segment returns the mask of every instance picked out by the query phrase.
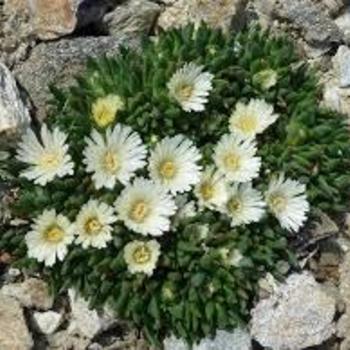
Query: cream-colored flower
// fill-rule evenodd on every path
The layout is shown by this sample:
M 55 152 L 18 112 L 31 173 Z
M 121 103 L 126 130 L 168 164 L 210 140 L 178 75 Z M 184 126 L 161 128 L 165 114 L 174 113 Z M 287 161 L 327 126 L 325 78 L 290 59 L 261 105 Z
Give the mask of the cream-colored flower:
M 257 222 L 261 219 L 264 214 L 265 210 L 264 211 L 265 204 L 262 197 L 261 193 L 254 189 L 252 187 L 251 183 L 246 183 L 242 184 L 235 184 L 230 187 L 228 197 L 226 204 L 222 207 L 222 211 L 228 215 L 231 219 L 231 226 L 237 226 Z
M 272 87 L 276 85 L 278 79 L 278 75 L 276 71 L 272 69 L 265 69 L 253 75 L 253 82 L 259 85 L 264 90 L 268 90 Z
M 193 63 L 186 64 L 180 69 L 174 73 L 167 85 L 169 91 L 169 95 L 177 101 L 181 105 L 182 109 L 188 112 L 191 111 L 202 111 L 205 109 L 205 105 L 208 101 L 208 97 L 209 93 L 212 89 L 212 81 L 214 76 L 211 73 L 203 72 L 203 66 L 198 66 Z
M 28 250 L 28 256 L 42 262 L 47 266 L 53 266 L 57 260 L 62 261 L 68 252 L 67 247 L 74 239 L 74 225 L 64 216 L 60 214 L 56 214 L 56 210 L 44 210 L 42 214 L 37 217 L 31 227 L 31 231 L 26 234 L 25 239 Z
M 257 149 L 255 141 L 248 139 L 243 139 L 234 134 L 224 134 L 216 146 L 214 152 L 214 160 L 219 172 L 226 177 L 227 180 L 233 182 L 248 182 L 257 177 L 258 176 L 261 164 L 261 158 L 256 156 Z
M 136 170 L 143 167 L 146 164 L 145 159 L 147 152 L 146 148 L 142 143 L 140 136 L 129 127 L 118 124 L 112 129 L 108 128 L 104 135 L 93 129 L 90 138 L 86 138 L 87 145 L 83 153 L 85 157 L 83 161 L 86 165 L 86 172 L 93 173 L 92 177 L 97 190 L 103 187 L 112 189 L 119 180 L 123 185 L 127 184 L 134 175 Z
M 309 210 L 309 205 L 306 194 L 306 186 L 297 181 L 286 178 L 282 174 L 277 177 L 272 178 L 265 196 L 266 201 L 271 211 L 279 221 L 282 227 L 288 230 L 297 232 L 303 225 L 307 219 L 307 214 Z
M 133 274 L 138 273 L 143 273 L 149 276 L 153 275 L 153 272 L 156 267 L 160 253 L 160 244 L 156 240 L 144 241 L 134 240 L 136 241 L 129 242 L 124 248 L 124 259 L 127 265 L 129 272 Z
M 149 164 L 149 169 L 150 175 L 154 182 L 158 183 L 164 188 L 174 194 L 179 192 L 181 193 L 190 190 L 192 185 L 195 185 L 199 180 L 201 167 L 197 164 L 201 157 L 199 152 L 192 142 L 181 135 L 178 135 L 173 137 L 166 137 L 157 144 L 150 157 Z
M 237 103 L 235 109 L 232 114 L 229 121 L 229 127 L 231 132 L 234 133 L 243 138 L 254 138 L 258 134 L 262 133 L 263 131 L 277 120 L 279 116 L 276 114 L 274 114 L 273 107 L 267 103 L 263 100 L 257 99 L 251 99 L 248 104 L 244 104 L 240 102 Z
M 52 132 L 43 124 L 40 135 L 41 140 L 39 140 L 31 129 L 28 129 L 23 136 L 18 149 L 16 158 L 22 162 L 27 164 L 30 166 L 20 174 L 22 176 L 33 181 L 35 183 L 43 186 L 52 181 L 57 177 L 61 178 L 67 175 L 72 175 L 74 165 L 68 152 L 67 136 L 57 128 L 54 128 Z
M 98 127 L 103 128 L 107 127 L 116 120 L 118 112 L 124 109 L 124 103 L 120 96 L 111 94 L 104 97 L 100 97 L 93 103 L 91 112 L 93 121 L 97 124 Z
M 199 183 L 195 186 L 194 193 L 198 200 L 199 206 L 206 207 L 210 209 L 214 209 L 222 205 L 226 202 L 227 198 L 227 183 L 224 176 L 217 171 L 213 166 L 211 166 L 206 168 L 206 169 L 203 173 Z
M 128 228 L 143 235 L 160 236 L 165 232 L 170 230 L 170 217 L 175 214 L 176 206 L 173 199 L 163 188 L 149 180 L 142 178 L 136 178 L 132 184 L 126 186 L 116 201 L 116 210 L 118 214 L 118 218 L 123 221 Z
M 83 248 L 93 247 L 98 248 L 105 248 L 108 242 L 112 240 L 112 230 L 113 232 L 112 224 L 118 219 L 114 214 L 114 209 L 106 204 L 95 200 L 89 200 L 81 209 L 77 216 L 75 224 L 77 237 L 76 239 L 76 243 L 81 244 Z

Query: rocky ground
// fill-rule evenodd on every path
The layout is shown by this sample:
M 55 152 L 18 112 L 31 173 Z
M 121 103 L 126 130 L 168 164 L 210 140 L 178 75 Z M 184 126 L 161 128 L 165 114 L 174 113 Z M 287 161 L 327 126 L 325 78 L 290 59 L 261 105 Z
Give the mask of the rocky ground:
M 191 21 L 197 22 L 204 20 L 212 26 L 221 27 L 226 31 L 237 30 L 247 23 L 255 21 L 277 33 L 285 33 L 294 40 L 301 56 L 317 69 L 322 82 L 323 104 L 344 113 L 350 114 L 350 4 L 343 0 L 163 0 L 156 1 L 143 0 L 0 0 L 0 146 L 10 141 L 16 132 L 32 121 L 46 119 L 49 96 L 48 82 L 64 86 L 71 84 L 73 77 L 82 70 L 87 57 L 105 54 L 116 54 L 122 43 L 137 47 L 142 35 L 156 35 L 159 30 L 181 25 Z M 260 283 L 261 291 L 252 315 L 249 331 L 241 330 L 232 334 L 221 332 L 214 341 L 206 340 L 199 345 L 199 350 L 237 350 L 260 349 L 291 350 L 311 349 L 316 350 L 350 350 L 350 231 L 347 226 L 348 218 L 343 218 L 336 224 L 324 213 L 320 213 L 320 222 L 316 223 L 307 240 L 297 246 L 300 269 L 304 271 L 299 274 L 293 273 L 282 285 L 268 275 Z M 116 319 L 106 310 L 102 314 L 88 308 L 85 301 L 76 297 L 72 291 L 53 301 L 46 284 L 37 276 L 29 276 L 24 272 L 9 267 L 10 256 L 2 252 L 0 259 L 0 350 L 45 349 L 57 350 L 148 349 L 141 336 Z M 4 204 L 7 198 L 1 192 L 0 220 L 8 219 Z M 182 350 L 181 345 L 169 339 L 166 343 L 167 350 Z M 3 158 L 0 151 L 0 172 Z M 288 270 L 289 266 L 281 265 L 281 269 Z

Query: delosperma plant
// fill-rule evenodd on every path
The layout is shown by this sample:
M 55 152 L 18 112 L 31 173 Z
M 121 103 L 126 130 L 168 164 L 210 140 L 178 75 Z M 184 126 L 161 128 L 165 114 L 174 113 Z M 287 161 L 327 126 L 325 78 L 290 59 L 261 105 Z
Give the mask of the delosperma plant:
M 123 48 L 116 57 L 90 60 L 85 73 L 77 79 L 76 85 L 66 90 L 52 88 L 54 94 L 52 115 L 42 126 L 26 131 L 15 152 L 17 156 L 7 161 L 7 168 L 14 176 L 12 185 L 19 190 L 11 209 L 15 216 L 24 220 L 25 224 L 15 227 L 8 226 L 0 241 L 0 248 L 12 254 L 20 265 L 32 271 L 40 271 L 47 279 L 56 293 L 73 288 L 90 301 L 91 306 L 99 308 L 108 307 L 117 315 L 142 331 L 150 342 L 160 347 L 163 339 L 172 334 L 192 344 L 220 329 L 229 330 L 248 322 L 250 308 L 256 294 L 258 280 L 268 271 L 280 278 L 279 262 L 295 260 L 288 240 L 300 234 L 319 210 L 334 216 L 343 212 L 350 190 L 350 147 L 349 134 L 344 117 L 320 107 L 317 79 L 307 66 L 300 61 L 286 38 L 275 38 L 256 28 L 229 35 L 204 27 L 187 27 L 162 33 L 154 40 L 145 42 L 139 52 Z

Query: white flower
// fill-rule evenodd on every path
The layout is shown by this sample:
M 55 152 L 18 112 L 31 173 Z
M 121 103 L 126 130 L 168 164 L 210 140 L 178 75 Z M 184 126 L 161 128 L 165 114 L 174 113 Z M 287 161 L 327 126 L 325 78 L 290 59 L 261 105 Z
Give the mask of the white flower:
M 235 109 L 232 114 L 229 121 L 229 125 L 230 131 L 238 135 L 243 138 L 254 138 L 258 134 L 262 133 L 263 131 L 277 120 L 279 116 L 273 112 L 273 107 L 269 104 L 263 100 L 255 99 L 251 99 L 248 104 L 244 104 L 240 102 L 237 103 Z
M 44 210 L 42 214 L 37 217 L 31 227 L 31 231 L 26 234 L 25 239 L 28 249 L 28 256 L 36 259 L 40 262 L 44 262 L 46 266 L 50 266 L 54 265 L 57 259 L 61 261 L 63 260 L 67 253 L 67 246 L 72 243 L 74 236 L 74 225 L 64 216 L 60 214 L 57 215 L 55 210 Z
M 108 242 L 112 240 L 112 224 L 118 219 L 114 214 L 113 208 L 104 203 L 93 200 L 89 200 L 81 209 L 76 218 L 76 235 L 77 233 L 76 243 L 81 244 L 83 248 L 91 247 L 100 248 L 105 248 Z
M 194 201 L 189 199 L 189 196 L 186 194 L 180 194 L 182 195 L 177 195 L 174 199 L 177 210 L 174 216 L 172 223 L 172 227 L 176 229 L 182 221 L 187 220 L 185 219 L 191 218 L 197 215 L 197 209 Z
M 262 197 L 261 193 L 254 189 L 252 187 L 251 183 L 247 183 L 243 184 L 235 184 L 230 187 L 229 192 L 228 199 L 224 207 L 222 207 L 222 211 L 228 215 L 231 219 L 231 226 L 235 226 L 257 222 L 261 219 L 265 211 L 264 210 L 265 204 Z
M 117 95 L 106 95 L 108 96 L 98 98 L 93 104 L 91 110 L 92 118 L 99 128 L 105 128 L 116 120 L 120 111 L 124 109 L 124 103 L 121 97 Z
M 233 134 L 224 134 L 216 146 L 214 151 L 214 160 L 218 169 L 229 181 L 242 182 L 248 182 L 258 176 L 261 163 L 260 157 L 255 157 L 257 150 L 255 141 L 246 139 L 245 140 Z
M 223 175 L 218 172 L 213 166 L 211 166 L 206 168 L 206 169 L 203 173 L 199 183 L 195 186 L 194 193 L 198 200 L 199 205 L 210 209 L 214 209 L 219 206 L 226 202 L 227 198 L 227 183 Z
M 67 135 L 59 130 L 58 128 L 54 128 L 52 132 L 48 130 L 47 126 L 44 124 L 41 129 L 41 140 L 40 142 L 31 129 L 28 129 L 21 140 L 17 154 L 17 159 L 25 163 L 30 165 L 29 168 L 22 172 L 21 176 L 25 177 L 30 180 L 34 180 L 35 183 L 43 186 L 52 181 L 56 177 L 62 177 L 68 174 L 72 176 L 74 165 L 68 152 L 68 146 L 66 143 Z
M 167 137 L 160 141 L 152 152 L 149 161 L 149 169 L 150 175 L 154 182 L 158 183 L 164 188 L 174 194 L 178 192 L 182 193 L 190 190 L 192 185 L 195 185 L 199 180 L 201 167 L 196 163 L 202 158 L 198 150 L 193 144 L 192 142 L 181 135 L 178 135 L 174 137 Z
M 112 130 L 108 128 L 105 135 L 101 134 L 95 130 L 93 130 L 90 138 L 86 138 L 87 145 L 83 153 L 87 172 L 93 173 L 92 178 L 97 190 L 103 187 L 113 189 L 118 179 L 123 185 L 127 184 L 137 169 L 145 166 L 146 148 L 142 143 L 140 136 L 129 127 L 118 124 Z
M 138 273 L 144 273 L 149 276 L 152 275 L 157 263 L 160 253 L 160 244 L 155 240 L 145 242 L 137 240 L 130 242 L 124 247 L 124 259 L 127 265 L 129 272 L 133 274 Z
M 212 81 L 214 76 L 211 73 L 203 72 L 203 66 L 198 66 L 193 63 L 186 63 L 181 69 L 177 70 L 171 78 L 167 85 L 169 91 L 169 95 L 177 101 L 181 105 L 182 109 L 188 112 L 191 111 L 202 111 L 206 108 L 204 106 L 208 101 L 208 95 L 212 88 Z
M 279 221 L 282 227 L 288 230 L 297 232 L 307 219 L 307 214 L 309 210 L 309 204 L 305 193 L 306 189 L 305 185 L 300 183 L 297 181 L 285 178 L 283 174 L 281 174 L 270 181 L 268 189 L 265 195 L 266 201 L 271 211 Z
M 145 235 L 159 236 L 170 229 L 170 217 L 176 212 L 176 206 L 171 196 L 163 189 L 158 185 L 149 180 L 142 178 L 138 178 L 134 180 L 133 184 L 128 185 L 121 193 L 119 197 L 116 201 L 116 210 L 118 214 L 118 218 L 124 222 L 127 227 L 136 232 Z

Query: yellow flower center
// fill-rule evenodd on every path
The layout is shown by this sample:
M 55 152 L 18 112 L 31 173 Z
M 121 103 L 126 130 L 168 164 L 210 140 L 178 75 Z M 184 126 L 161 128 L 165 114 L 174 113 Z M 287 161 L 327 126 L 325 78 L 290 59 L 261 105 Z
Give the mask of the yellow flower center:
M 241 160 L 240 156 L 234 153 L 228 153 L 224 158 L 224 164 L 227 169 L 231 171 L 235 171 L 239 169 L 240 168 Z
M 144 201 L 142 200 L 135 202 L 130 211 L 129 216 L 132 220 L 138 223 L 142 223 L 146 218 L 149 215 L 150 211 L 149 205 Z
M 64 231 L 58 226 L 52 226 L 45 231 L 44 236 L 45 240 L 51 243 L 57 243 L 62 241 L 64 236 Z
M 178 88 L 177 94 L 178 94 L 181 100 L 187 100 L 192 96 L 194 88 L 193 86 L 188 84 L 184 84 Z
M 43 155 L 40 161 L 40 165 L 46 169 L 48 169 L 48 170 L 57 168 L 60 162 L 60 158 L 58 154 L 56 153 L 48 153 L 44 155 Z
M 240 211 L 241 210 L 243 206 L 242 203 L 239 198 L 233 197 L 228 201 L 227 206 L 228 210 L 232 213 L 236 213 Z
M 281 213 L 282 212 L 286 209 L 287 205 L 287 200 L 283 195 L 279 194 L 272 194 L 268 200 L 269 205 L 272 209 L 274 211 L 277 213 Z
M 102 98 L 98 98 L 92 107 L 92 117 L 98 126 L 103 128 L 107 126 L 112 123 L 115 119 L 118 111 L 124 108 L 124 104 L 120 97 L 116 95 L 109 95 Z
M 108 151 L 107 151 L 104 157 L 103 162 L 104 169 L 108 172 L 113 174 L 114 173 L 120 168 L 120 165 L 115 154 L 112 153 L 114 152 Z
M 161 176 L 167 179 L 173 179 L 176 173 L 176 169 L 175 165 L 173 161 L 165 161 L 163 162 L 162 162 L 159 168 L 159 172 Z
M 258 125 L 256 117 L 248 114 L 241 117 L 236 121 L 236 127 L 242 131 L 243 133 L 247 133 L 248 134 L 252 132 L 256 131 Z
M 200 192 L 204 200 L 207 200 L 205 201 L 212 199 L 215 193 L 215 189 L 213 184 L 209 182 L 205 182 L 201 185 L 200 190 Z
M 92 235 L 99 233 L 102 228 L 102 224 L 100 222 L 96 217 L 91 217 L 93 218 L 89 218 L 85 223 L 84 227 L 87 234 Z
M 137 264 L 143 264 L 147 263 L 151 260 L 152 254 L 151 250 L 145 245 L 140 245 L 140 246 L 136 248 L 132 255 L 134 260 Z

